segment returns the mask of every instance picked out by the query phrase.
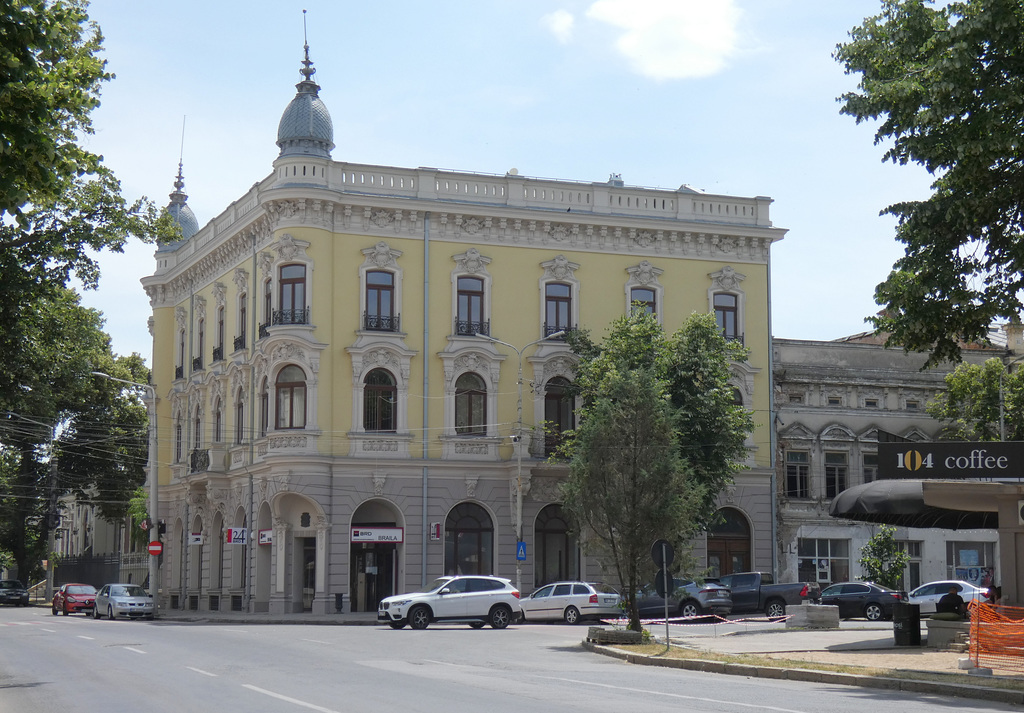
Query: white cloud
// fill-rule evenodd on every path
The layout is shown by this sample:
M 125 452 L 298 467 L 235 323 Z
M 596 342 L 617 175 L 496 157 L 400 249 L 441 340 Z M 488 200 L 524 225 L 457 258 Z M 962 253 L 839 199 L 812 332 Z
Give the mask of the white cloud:
M 558 10 L 541 17 L 541 24 L 549 31 L 553 34 L 560 43 L 564 44 L 568 43 L 571 38 L 574 25 L 574 18 L 572 14 L 564 10 Z
M 597 0 L 586 11 L 588 17 L 624 30 L 614 45 L 637 73 L 658 80 L 708 77 L 722 71 L 731 57 L 737 52 L 738 36 L 737 27 L 741 13 L 732 0 Z

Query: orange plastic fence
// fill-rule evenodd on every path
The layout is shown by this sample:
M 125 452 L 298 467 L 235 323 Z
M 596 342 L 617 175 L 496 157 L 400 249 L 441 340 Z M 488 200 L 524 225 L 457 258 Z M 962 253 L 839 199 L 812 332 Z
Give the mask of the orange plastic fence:
M 1024 673 L 1024 608 L 998 605 L 971 603 L 970 656 L 976 666 Z

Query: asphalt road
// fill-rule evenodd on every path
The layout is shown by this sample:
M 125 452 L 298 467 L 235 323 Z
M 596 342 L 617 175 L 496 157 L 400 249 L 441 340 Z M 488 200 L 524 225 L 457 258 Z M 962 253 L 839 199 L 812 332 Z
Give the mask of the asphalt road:
M 161 713 L 324 711 L 371 713 L 420 712 L 549 713 L 669 713 L 700 711 L 734 713 L 866 713 L 877 706 L 898 707 L 900 713 L 946 710 L 971 711 L 1012 710 L 1007 706 L 878 690 L 746 678 L 635 666 L 585 652 L 579 645 L 586 629 L 561 625 L 522 625 L 503 630 L 434 625 L 423 631 L 372 626 L 240 625 L 96 621 L 79 616 L 54 617 L 44 608 L 0 608 L 0 712 L 65 710 Z

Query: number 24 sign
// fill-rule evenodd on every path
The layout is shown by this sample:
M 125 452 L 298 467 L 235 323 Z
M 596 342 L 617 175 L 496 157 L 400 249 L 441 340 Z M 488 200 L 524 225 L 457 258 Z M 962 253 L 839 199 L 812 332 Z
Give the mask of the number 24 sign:
M 247 544 L 247 528 L 226 528 L 226 544 L 238 544 L 243 545 Z

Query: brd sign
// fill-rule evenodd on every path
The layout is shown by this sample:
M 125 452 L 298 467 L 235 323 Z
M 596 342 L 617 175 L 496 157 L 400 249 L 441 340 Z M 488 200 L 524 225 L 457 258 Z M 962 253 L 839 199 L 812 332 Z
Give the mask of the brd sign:
M 1024 474 L 1024 442 L 916 442 L 892 443 L 880 442 L 879 447 L 879 477 L 889 479 L 952 479 L 975 478 L 1016 478 Z

